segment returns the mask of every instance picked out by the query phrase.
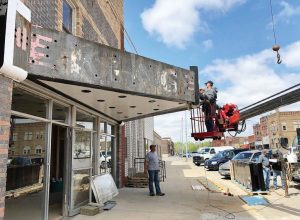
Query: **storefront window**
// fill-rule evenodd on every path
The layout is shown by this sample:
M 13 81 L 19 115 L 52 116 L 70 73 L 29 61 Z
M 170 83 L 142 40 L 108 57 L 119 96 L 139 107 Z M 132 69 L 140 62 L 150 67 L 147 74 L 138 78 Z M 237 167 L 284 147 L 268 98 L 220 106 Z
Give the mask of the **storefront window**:
M 52 119 L 55 121 L 62 123 L 68 124 L 69 123 L 68 119 L 69 113 L 69 107 L 64 106 L 60 104 L 54 102 L 53 105 Z
M 19 220 L 24 219 L 24 216 L 29 219 L 42 219 L 43 214 L 42 207 L 43 202 L 44 174 L 44 165 L 45 155 L 46 143 L 44 139 L 37 139 L 32 136 L 37 132 L 38 132 L 44 136 L 46 135 L 46 123 L 20 117 L 12 116 L 11 119 L 11 127 L 9 147 L 8 153 L 7 168 L 5 211 L 5 219 L 10 220 Z M 23 138 L 16 138 L 17 134 Z
M 15 88 L 13 89 L 12 110 L 24 113 L 43 118 L 46 118 L 47 102 L 47 100 L 37 96 L 19 88 Z
M 76 130 L 75 132 L 75 136 L 74 155 L 74 159 L 89 158 L 91 157 L 91 132 L 87 131 Z
M 76 127 L 84 128 L 85 129 L 94 130 L 94 128 L 95 118 L 92 116 L 84 113 L 80 111 L 77 111 L 76 114 Z
M 73 171 L 72 180 L 72 190 L 73 188 L 72 195 L 72 205 L 73 209 L 79 208 L 81 206 L 89 202 L 89 185 L 90 171 L 89 169 L 85 169 L 83 170 L 75 170 Z

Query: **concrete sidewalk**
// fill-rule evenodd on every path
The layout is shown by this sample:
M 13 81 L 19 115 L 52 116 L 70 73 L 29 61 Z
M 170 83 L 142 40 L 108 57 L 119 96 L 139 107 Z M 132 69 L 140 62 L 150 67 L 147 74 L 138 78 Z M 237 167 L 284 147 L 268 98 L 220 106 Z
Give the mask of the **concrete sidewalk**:
M 197 177 L 199 170 L 194 168 L 193 164 L 186 162 L 179 158 L 173 157 L 167 159 L 167 180 L 161 184 L 162 191 L 166 193 L 166 196 L 162 197 L 150 197 L 147 189 L 126 188 L 120 189 L 120 195 L 114 199 L 117 203 L 116 207 L 109 211 L 104 212 L 92 217 L 80 215 L 67 219 L 78 220 L 92 220 L 96 219 L 115 220 L 119 219 L 124 220 L 130 220 L 134 219 L 141 220 L 173 219 L 171 220 L 187 219 L 191 220 L 210 219 L 239 219 L 264 219 L 261 215 L 246 205 L 237 197 L 233 197 L 225 196 L 220 193 L 208 193 L 208 191 L 194 191 L 191 186 L 194 185 L 200 185 L 197 179 Z

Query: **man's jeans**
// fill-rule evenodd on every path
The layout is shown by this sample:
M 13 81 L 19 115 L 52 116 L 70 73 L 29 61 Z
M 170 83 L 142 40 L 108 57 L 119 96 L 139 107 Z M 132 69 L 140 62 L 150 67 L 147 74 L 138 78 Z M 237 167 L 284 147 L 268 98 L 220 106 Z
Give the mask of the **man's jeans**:
M 273 170 L 273 184 L 275 189 L 277 189 L 277 177 L 279 176 L 281 177 L 281 181 L 282 189 L 286 188 L 285 187 L 284 183 L 285 184 L 283 176 L 283 172 L 278 170 Z
M 159 170 L 148 170 L 149 178 L 149 188 L 150 194 L 154 194 L 153 181 L 155 184 L 156 194 L 161 194 L 160 185 L 159 187 L 160 182 L 159 175 Z
M 267 191 L 269 190 L 270 178 L 270 169 L 266 167 L 264 167 L 263 170 L 263 174 L 265 186 Z

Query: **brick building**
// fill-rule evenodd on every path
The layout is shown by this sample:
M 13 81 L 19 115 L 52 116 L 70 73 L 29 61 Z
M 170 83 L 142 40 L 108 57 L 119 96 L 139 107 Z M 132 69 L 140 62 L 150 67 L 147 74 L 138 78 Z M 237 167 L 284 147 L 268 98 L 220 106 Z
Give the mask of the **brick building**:
M 161 158 L 163 156 L 161 155 L 166 155 L 173 156 L 175 154 L 174 147 L 174 143 L 170 137 L 168 137 L 162 138 L 158 133 L 154 131 L 154 144 L 157 145 L 157 150 Z
M 296 136 L 296 129 L 300 127 L 300 111 L 294 111 L 282 112 L 276 111 L 276 112 L 268 116 L 268 134 L 270 142 L 270 147 L 273 148 L 277 148 L 281 146 L 281 140 L 282 140 L 286 139 L 288 143 L 287 143 L 289 147 L 293 142 L 293 141 Z
M 253 130 L 255 142 L 255 146 L 261 146 L 265 148 L 277 148 L 281 146 L 285 142 L 289 147 L 292 143 L 296 135 L 296 129 L 300 127 L 300 111 L 295 111 L 281 112 L 276 109 L 276 112 L 266 116 L 260 118 L 260 123 L 253 126 Z
M 170 112 L 185 110 L 190 103 L 197 104 L 196 94 L 198 82 L 197 68 L 192 66 L 189 70 L 180 68 L 124 51 L 123 16 L 123 1 L 117 0 L 98 1 L 94 0 L 1 0 L 0 5 L 0 132 L 0 219 L 14 220 L 23 219 L 56 219 L 62 216 L 72 216 L 78 214 L 81 207 L 87 204 L 91 198 L 89 193 L 91 176 L 102 174 L 100 151 L 111 152 L 111 169 L 104 168 L 104 172 L 110 172 L 118 187 L 124 186 L 126 166 L 125 160 L 136 144 L 139 155 L 143 154 L 153 139 L 144 128 L 141 135 L 134 132 L 141 129 L 133 123 L 139 123 L 145 128 L 148 122 L 141 119 Z M 135 130 L 131 133 L 125 128 L 131 123 Z M 139 135 L 131 144 L 129 137 Z M 124 122 L 134 121 L 123 126 Z

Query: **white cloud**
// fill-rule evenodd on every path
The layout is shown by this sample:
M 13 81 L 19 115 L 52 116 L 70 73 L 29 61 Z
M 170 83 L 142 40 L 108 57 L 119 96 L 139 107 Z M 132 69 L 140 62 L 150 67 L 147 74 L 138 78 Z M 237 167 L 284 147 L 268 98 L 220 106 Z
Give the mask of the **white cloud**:
M 183 111 L 181 112 L 173 113 L 165 115 L 157 116 L 154 119 L 154 123 L 155 131 L 160 135 L 163 137 L 172 137 L 173 141 L 181 141 L 183 138 L 183 142 L 187 141 L 186 140 L 186 136 L 185 132 L 187 128 L 187 131 L 188 141 L 192 141 L 192 140 L 190 136 L 191 132 L 190 119 L 190 114 L 188 110 L 186 113 Z M 185 120 L 185 115 L 188 118 L 186 119 Z
M 211 50 L 209 49 L 213 48 L 214 44 L 213 46 L 213 41 L 209 39 L 210 40 L 203 41 L 202 43 L 205 50 Z
M 216 84 L 223 84 L 228 85 L 219 90 L 219 99 L 220 103 L 232 102 L 238 104 L 240 107 L 248 105 L 264 98 L 299 82 L 300 72 L 296 73 L 285 70 L 287 72 L 279 74 L 274 70 L 276 55 L 273 51 L 269 49 L 252 55 L 243 56 L 233 60 L 214 60 L 211 65 L 206 66 L 200 74 L 205 74 L 211 78 L 215 79 Z M 300 67 L 299 61 L 300 57 L 298 52 L 300 48 L 300 42 L 296 42 L 282 49 L 282 55 L 283 61 L 282 65 L 286 67 Z
M 146 31 L 155 36 L 164 43 L 169 46 L 175 46 L 179 48 L 184 48 L 187 43 L 191 40 L 196 31 L 207 30 L 207 23 L 201 16 L 201 11 L 213 11 L 221 13 L 225 13 L 232 8 L 245 2 L 247 0 L 175 0 L 156 0 L 153 6 L 143 11 L 141 17 L 143 25 Z
M 281 3 L 280 1 L 280 6 L 284 7 L 283 8 L 277 16 L 277 20 L 284 19 L 286 21 L 287 21 L 292 17 L 298 15 L 300 15 L 300 7 L 295 7 L 288 3 L 289 2 L 283 1 Z
M 300 49 L 300 41 L 291 44 L 281 49 L 282 53 L 283 62 L 279 67 L 276 63 L 276 55 L 271 49 L 265 50 L 255 54 L 243 56 L 230 60 L 225 59 L 213 61 L 210 65 L 208 65 L 200 72 L 200 76 L 204 74 L 215 81 L 215 84 L 220 86 L 218 96 L 218 103 L 222 104 L 230 102 L 235 103 L 240 107 L 246 106 L 269 96 L 300 82 L 300 57 L 299 53 Z M 180 135 L 181 119 L 184 113 L 176 113 L 168 115 L 155 117 L 155 129 L 165 136 L 170 136 L 176 140 L 180 140 Z M 258 122 L 259 116 L 251 119 L 247 120 L 248 126 L 247 131 L 241 134 L 241 136 L 252 134 L 252 125 Z M 282 110 L 299 110 L 299 103 L 282 108 Z M 190 136 L 190 125 L 188 124 L 189 129 L 188 136 Z

